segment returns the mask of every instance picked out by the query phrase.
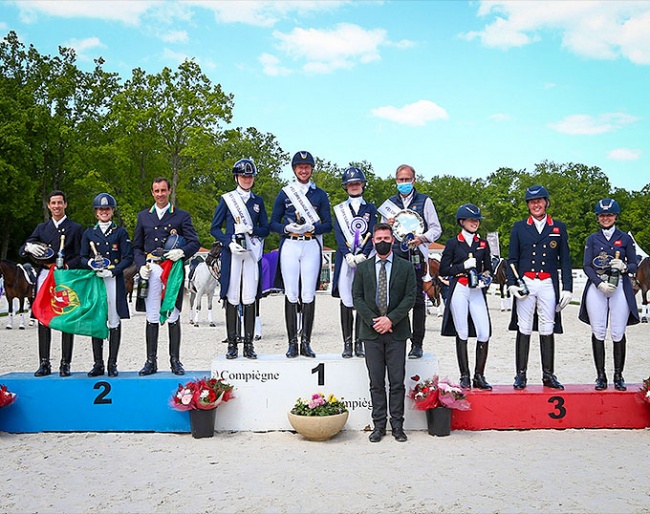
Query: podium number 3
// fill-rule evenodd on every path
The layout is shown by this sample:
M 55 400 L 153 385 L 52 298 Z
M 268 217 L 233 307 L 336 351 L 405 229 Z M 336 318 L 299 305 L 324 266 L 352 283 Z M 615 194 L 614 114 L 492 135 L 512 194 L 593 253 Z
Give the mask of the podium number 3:
M 325 368 L 324 363 L 321 363 L 310 371 L 313 374 L 317 373 L 318 375 L 318 385 L 320 386 L 324 386 L 325 384 Z
M 564 406 L 565 401 L 563 397 L 559 396 L 553 396 L 548 399 L 548 403 L 554 403 L 555 411 L 548 414 L 550 418 L 556 419 L 560 419 L 566 416 L 566 409 Z
M 109 382 L 101 381 L 94 384 L 94 389 L 100 389 L 101 391 L 94 400 L 94 404 L 112 404 L 112 399 L 107 397 L 111 390 L 111 386 Z

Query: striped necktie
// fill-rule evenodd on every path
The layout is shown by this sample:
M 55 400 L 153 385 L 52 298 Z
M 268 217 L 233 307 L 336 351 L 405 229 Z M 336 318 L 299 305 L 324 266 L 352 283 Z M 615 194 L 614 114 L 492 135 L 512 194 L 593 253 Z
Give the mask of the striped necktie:
M 381 316 L 385 316 L 387 312 L 388 307 L 387 300 L 387 283 L 386 262 L 385 258 L 380 260 L 381 267 L 379 271 L 378 286 L 378 305 Z

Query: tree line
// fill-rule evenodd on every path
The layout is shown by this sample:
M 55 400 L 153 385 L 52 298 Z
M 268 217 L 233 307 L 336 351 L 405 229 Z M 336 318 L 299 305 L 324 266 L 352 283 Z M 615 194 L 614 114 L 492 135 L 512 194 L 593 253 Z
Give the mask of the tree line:
M 253 192 L 263 198 L 270 214 L 275 196 L 286 183 L 279 171 L 290 162 L 290 153 L 284 150 L 275 136 L 252 127 L 230 127 L 235 97 L 210 80 L 195 61 L 187 60 L 174 69 L 166 67 L 154 75 L 136 67 L 127 79 L 105 69 L 103 58 L 96 58 L 91 72 L 77 67 L 75 51 L 61 46 L 57 55 L 42 55 L 32 44 L 27 48 L 11 30 L 0 44 L 0 257 L 18 260 L 17 251 L 37 224 L 49 218 L 45 200 L 50 190 L 61 189 L 68 195 L 68 215 L 83 226 L 94 225 L 93 196 L 104 191 L 116 197 L 118 204 L 116 218 L 132 235 L 138 211 L 152 206 L 151 181 L 160 175 L 171 179 L 173 190 L 172 202 L 191 213 L 202 245 L 208 248 L 213 240 L 208 231 L 220 196 L 233 189 L 232 164 L 241 157 L 251 157 L 259 168 Z M 593 208 L 598 199 L 611 196 L 619 202 L 623 212 L 617 226 L 633 233 L 642 248 L 650 249 L 650 228 L 646 222 L 650 208 L 650 182 L 640 192 L 613 188 L 602 169 L 577 163 L 558 164 L 546 161 L 536 164 L 533 171 L 500 168 L 481 180 L 441 174 L 428 179 L 418 174 L 416 189 L 433 197 L 443 228 L 441 244 L 458 232 L 454 214 L 461 204 L 471 202 L 480 206 L 485 217 L 479 232 L 498 231 L 505 256 L 512 224 L 527 215 L 524 193 L 527 187 L 536 183 L 546 186 L 552 198 L 549 213 L 567 223 L 573 267 L 581 267 L 585 238 L 597 228 Z M 340 165 L 319 157 L 312 179 L 329 194 L 332 206 L 348 197 L 341 186 L 341 174 L 350 164 L 364 169 L 368 182 L 363 198 L 378 205 L 396 192 L 392 169 L 380 178 L 370 162 L 362 160 Z M 269 236 L 266 251 L 278 246 L 278 235 Z M 325 236 L 325 245 L 336 248 L 333 234 Z

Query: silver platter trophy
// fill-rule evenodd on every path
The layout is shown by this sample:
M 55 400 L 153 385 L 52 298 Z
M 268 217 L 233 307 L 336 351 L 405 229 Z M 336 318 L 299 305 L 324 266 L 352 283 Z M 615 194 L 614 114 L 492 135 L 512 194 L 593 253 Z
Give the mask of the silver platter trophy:
M 44 252 L 41 256 L 38 257 L 31 254 L 31 258 L 39 262 L 44 262 L 52 259 L 55 255 L 54 250 L 50 247 L 43 243 L 39 242 L 37 244 L 42 248 Z
M 425 223 L 421 216 L 415 211 L 409 209 L 405 209 L 396 214 L 393 226 L 393 232 L 397 240 L 401 242 L 400 247 L 402 251 L 406 252 L 413 248 L 412 242 L 414 239 L 416 234 L 422 234 L 425 230 Z
M 105 269 L 110 266 L 110 260 L 107 258 L 100 255 L 97 250 L 94 242 L 90 240 L 90 245 L 93 252 L 95 256 L 89 261 L 89 265 L 92 269 L 97 271 Z

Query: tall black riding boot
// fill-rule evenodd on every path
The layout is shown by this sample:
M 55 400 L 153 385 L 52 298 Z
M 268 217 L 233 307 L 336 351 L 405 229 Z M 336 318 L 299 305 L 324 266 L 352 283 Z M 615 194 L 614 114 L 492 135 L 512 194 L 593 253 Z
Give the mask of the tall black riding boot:
M 457 335 L 456 340 L 456 349 L 457 357 L 460 373 L 460 387 L 465 389 L 469 389 L 471 388 L 467 346 L 467 340 L 462 340 Z
M 302 329 L 300 351 L 301 355 L 314 358 L 316 357 L 310 346 L 311 335 L 313 326 L 315 311 L 315 300 L 309 303 L 303 303 L 302 308 Z
M 60 366 L 59 375 L 62 377 L 67 377 L 71 374 L 70 370 L 70 366 L 72 358 L 73 348 L 73 341 L 74 337 L 73 334 L 62 332 L 62 356 Z
M 346 307 L 341 301 L 340 306 L 340 318 L 344 347 L 342 354 L 343 358 L 352 358 L 352 345 L 353 329 L 354 319 L 353 321 L 354 313 L 354 309 L 351 307 Z
M 291 358 L 297 357 L 299 352 L 298 347 L 298 329 L 297 325 L 298 303 L 293 303 L 289 301 L 289 299 L 285 297 L 285 318 L 288 340 L 288 349 L 286 353 L 286 357 Z
M 47 376 L 51 374 L 50 352 L 51 344 L 51 329 L 39 322 L 38 325 L 38 340 L 39 356 L 40 366 L 34 374 L 35 377 Z
M 227 342 L 228 344 L 226 356 L 227 359 L 234 359 L 238 357 L 238 328 L 239 322 L 238 307 L 232 304 L 226 300 L 226 324 Z
M 620 341 L 613 343 L 614 365 L 614 379 L 613 379 L 616 390 L 623 391 L 627 390 L 622 374 L 624 368 L 626 352 L 626 338 L 625 334 Z
M 365 358 L 365 355 L 363 342 L 360 337 L 360 334 L 362 319 L 358 312 L 357 312 L 355 316 L 355 331 L 354 350 L 355 356 Z
M 518 331 L 517 330 L 515 351 L 516 355 L 516 374 L 515 381 L 513 385 L 514 389 L 521 390 L 526 388 L 527 382 L 527 368 L 529 355 L 530 339 L 530 335 L 525 335 Z
M 176 375 L 184 375 L 185 373 L 184 369 L 180 360 L 180 349 L 181 335 L 180 318 L 176 322 L 168 323 L 169 345 L 170 364 L 172 373 Z
M 412 311 L 413 316 L 413 320 L 412 324 L 413 328 L 413 332 L 411 348 L 408 354 L 408 359 L 418 359 L 423 357 L 423 342 L 425 334 L 426 320 L 426 308 L 425 308 L 424 299 L 422 302 L 416 301 Z
M 257 359 L 257 355 L 254 350 L 254 344 L 253 344 L 255 328 L 255 322 L 256 314 L 255 303 L 251 303 L 250 305 L 243 305 L 244 345 L 243 353 L 244 357 L 251 359 Z
M 113 377 L 118 376 L 117 363 L 117 358 L 119 351 L 121 339 L 121 324 L 116 327 L 109 330 L 109 346 L 108 369 L 108 376 Z
M 540 335 L 540 347 L 542 364 L 543 378 L 542 376 L 543 386 L 560 390 L 564 390 L 564 386 L 559 382 L 554 374 L 554 334 L 548 335 Z
M 604 340 L 600 340 L 592 333 L 592 348 L 595 365 L 597 372 L 597 378 L 595 382 L 595 390 L 603 390 L 607 389 L 607 378 L 605 372 L 605 345 Z
M 492 386 L 487 382 L 484 376 L 485 369 L 488 353 L 488 342 L 481 342 L 477 341 L 476 352 L 476 356 L 475 373 L 473 379 L 473 387 L 484 390 L 492 390 Z
M 92 337 L 92 349 L 94 361 L 94 365 L 87 375 L 89 377 L 102 376 L 105 372 L 105 368 L 103 358 L 103 339 Z
M 143 367 L 139 372 L 140 377 L 153 374 L 157 372 L 157 354 L 159 330 L 160 325 L 157 323 L 151 323 L 147 321 L 146 324 L 146 345 L 147 359 Z

